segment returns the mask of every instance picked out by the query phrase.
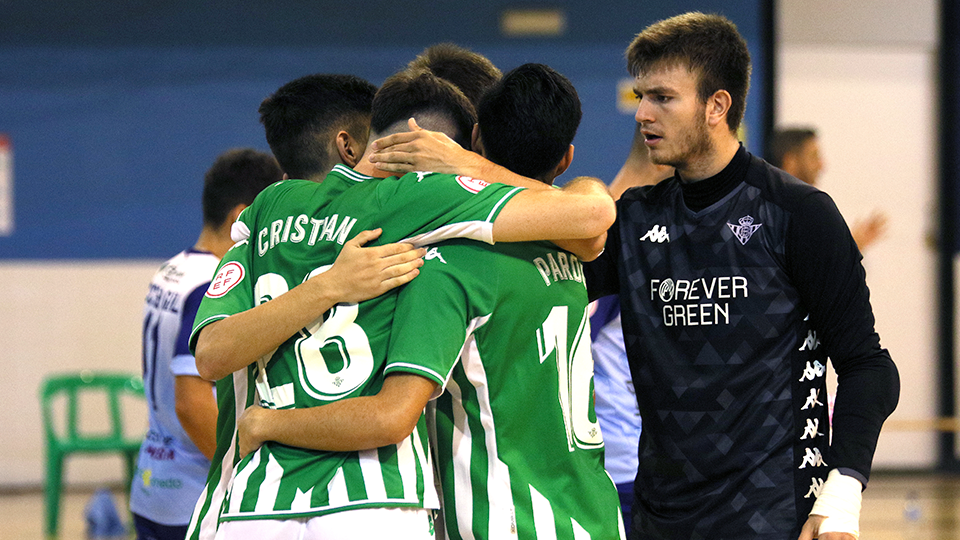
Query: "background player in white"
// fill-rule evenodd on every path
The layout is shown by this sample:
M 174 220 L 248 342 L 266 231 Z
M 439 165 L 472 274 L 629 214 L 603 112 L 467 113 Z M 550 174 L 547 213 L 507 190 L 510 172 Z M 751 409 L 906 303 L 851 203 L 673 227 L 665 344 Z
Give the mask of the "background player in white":
M 578 275 L 579 260 L 547 243 L 498 244 L 492 247 L 459 239 L 432 245 L 419 277 L 400 292 L 388 353 L 384 390 L 375 396 L 345 400 L 331 407 L 277 411 L 252 407 L 241 420 L 241 452 L 250 451 L 266 440 L 321 449 L 342 448 L 383 435 L 391 424 L 409 425 L 441 385 L 450 390 L 438 399 L 436 424 L 439 467 L 444 496 L 444 523 L 448 538 L 615 538 L 623 535 L 615 489 L 602 466 L 602 439 L 596 424 L 584 419 L 593 416 L 590 395 L 591 367 L 584 283 Z M 494 161 L 549 185 L 570 164 L 573 151 L 571 143 L 580 119 L 579 100 L 570 82 L 548 67 L 529 63 L 510 72 L 481 99 L 475 145 Z M 409 377 L 401 366 L 416 366 L 420 377 Z M 538 335 L 548 351 L 538 353 Z
M 131 490 L 130 503 L 139 540 L 183 539 L 194 503 L 202 490 L 216 445 L 215 434 L 217 407 L 211 383 L 200 378 L 187 344 L 200 301 L 221 258 L 233 244 L 230 235 L 231 225 L 240 213 L 263 188 L 281 179 L 283 173 L 272 156 L 252 149 L 234 149 L 221 154 L 206 173 L 202 197 L 203 226 L 195 245 L 165 262 L 156 273 L 150 285 L 144 309 L 142 367 L 149 417 L 149 428 L 141 449 Z

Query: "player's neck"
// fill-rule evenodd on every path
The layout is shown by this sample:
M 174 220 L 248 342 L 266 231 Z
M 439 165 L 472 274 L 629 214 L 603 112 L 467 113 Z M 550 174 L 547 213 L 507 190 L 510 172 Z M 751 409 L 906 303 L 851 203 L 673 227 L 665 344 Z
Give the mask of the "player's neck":
M 698 159 L 692 161 L 684 166 L 678 166 L 677 170 L 684 182 L 694 182 L 715 176 L 729 164 L 740 148 L 740 144 L 736 137 L 731 134 L 713 143 L 713 148 Z
M 194 246 L 194 249 L 211 253 L 221 259 L 234 244 L 230 236 L 230 223 L 228 223 L 219 229 L 208 226 L 204 226 Z
M 373 152 L 368 146 L 368 149 L 353 168 L 358 173 L 377 178 L 385 178 L 390 176 L 394 176 L 396 174 L 381 170 L 375 167 L 369 158 Z

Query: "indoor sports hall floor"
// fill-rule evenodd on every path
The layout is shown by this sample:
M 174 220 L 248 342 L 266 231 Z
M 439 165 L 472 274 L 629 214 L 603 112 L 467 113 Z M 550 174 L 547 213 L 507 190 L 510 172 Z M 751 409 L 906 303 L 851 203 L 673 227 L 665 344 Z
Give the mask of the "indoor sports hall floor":
M 875 472 L 864 496 L 861 524 L 861 540 L 951 540 L 960 538 L 960 476 L 924 474 L 899 474 Z M 0 540 L 39 540 L 44 538 L 42 531 L 43 508 L 42 493 L 38 491 L 0 492 Z M 85 538 L 83 510 L 93 491 L 77 488 L 67 491 L 61 509 L 60 538 L 68 540 Z M 115 493 L 118 507 L 125 508 L 125 499 L 118 489 Z M 122 514 L 126 520 L 129 515 Z

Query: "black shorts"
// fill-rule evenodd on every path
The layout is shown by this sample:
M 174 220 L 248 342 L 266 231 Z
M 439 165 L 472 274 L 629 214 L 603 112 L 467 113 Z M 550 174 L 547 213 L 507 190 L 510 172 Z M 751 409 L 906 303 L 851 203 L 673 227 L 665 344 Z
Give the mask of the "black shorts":
M 186 537 L 188 526 L 187 524 L 170 526 L 157 523 L 138 515 L 134 514 L 133 518 L 136 535 L 137 540 L 184 540 Z

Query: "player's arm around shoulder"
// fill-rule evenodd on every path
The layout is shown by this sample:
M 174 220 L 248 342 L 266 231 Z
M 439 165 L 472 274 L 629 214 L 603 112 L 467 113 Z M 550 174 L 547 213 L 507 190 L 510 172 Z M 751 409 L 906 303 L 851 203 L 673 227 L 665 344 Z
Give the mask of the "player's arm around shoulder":
M 302 328 L 309 325 L 337 303 L 355 303 L 378 296 L 413 279 L 419 272 L 425 250 L 406 243 L 394 243 L 381 246 L 362 247 L 380 236 L 382 229 L 359 233 L 345 244 L 332 267 L 326 271 L 314 276 L 274 299 L 213 322 L 196 331 L 195 355 L 200 376 L 208 380 L 216 380 L 245 367 L 278 347 Z
M 602 252 L 607 230 L 614 222 L 616 215 L 615 204 L 604 183 L 597 179 L 589 177 L 576 177 L 560 189 L 526 190 L 513 197 L 505 206 L 494 223 L 493 232 L 495 241 L 517 241 L 550 240 L 584 260 L 593 260 Z
M 398 373 L 387 376 L 379 393 L 373 396 L 360 396 L 337 401 L 318 407 L 299 409 L 274 410 L 253 406 L 245 410 L 238 421 L 238 438 L 241 457 L 255 451 L 265 442 L 272 441 L 285 445 L 321 451 L 354 451 L 375 448 L 399 443 L 411 434 L 425 407 L 438 385 L 436 381 L 410 373 Z

